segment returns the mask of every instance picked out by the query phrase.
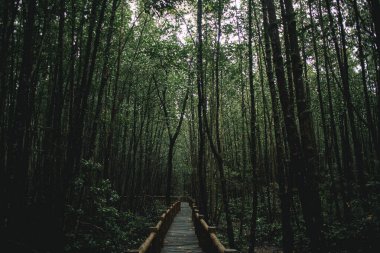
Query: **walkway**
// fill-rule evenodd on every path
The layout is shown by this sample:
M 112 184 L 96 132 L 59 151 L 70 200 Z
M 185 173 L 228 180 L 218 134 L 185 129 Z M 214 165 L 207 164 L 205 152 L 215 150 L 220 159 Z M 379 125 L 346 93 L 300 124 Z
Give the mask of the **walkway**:
M 191 218 L 192 212 L 187 202 L 181 202 L 181 210 L 176 216 L 166 235 L 161 253 L 204 253 L 198 244 L 198 240 L 195 232 L 193 223 Z

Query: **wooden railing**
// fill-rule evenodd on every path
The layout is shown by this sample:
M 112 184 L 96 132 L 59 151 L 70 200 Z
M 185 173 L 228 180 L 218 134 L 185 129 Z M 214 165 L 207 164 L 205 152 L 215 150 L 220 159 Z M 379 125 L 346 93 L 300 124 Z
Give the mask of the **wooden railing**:
M 159 253 L 162 247 L 163 241 L 168 230 L 173 221 L 174 218 L 179 211 L 180 211 L 181 203 L 180 201 L 177 201 L 167 209 L 160 217 L 160 221 L 154 227 L 150 227 L 150 233 L 146 240 L 144 241 L 138 249 L 134 250 L 129 250 L 128 253 Z
M 192 210 L 192 218 L 194 225 L 196 234 L 199 240 L 199 244 L 204 252 L 211 253 L 225 253 L 229 252 L 230 253 L 235 252 L 233 253 L 238 253 L 238 251 L 234 249 L 229 249 L 225 248 L 216 235 L 216 227 L 209 226 L 204 219 L 203 215 L 199 213 L 199 210 L 194 200 L 190 199 L 188 201 L 190 206 Z

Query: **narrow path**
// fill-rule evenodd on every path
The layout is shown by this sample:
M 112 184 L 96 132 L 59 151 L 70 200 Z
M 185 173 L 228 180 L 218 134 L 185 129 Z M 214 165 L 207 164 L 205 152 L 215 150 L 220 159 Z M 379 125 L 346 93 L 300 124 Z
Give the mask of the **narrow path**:
M 200 247 L 198 241 L 194 228 L 191 217 L 192 213 L 188 203 L 186 202 L 181 202 L 181 210 L 176 216 L 166 235 L 161 253 L 204 253 Z

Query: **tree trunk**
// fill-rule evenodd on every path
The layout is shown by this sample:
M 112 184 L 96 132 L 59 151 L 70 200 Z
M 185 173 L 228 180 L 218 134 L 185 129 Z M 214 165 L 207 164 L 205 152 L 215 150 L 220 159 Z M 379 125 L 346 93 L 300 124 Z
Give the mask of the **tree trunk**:
M 258 203 L 258 190 L 257 169 L 258 165 L 257 160 L 256 134 L 256 113 L 254 88 L 253 63 L 252 40 L 253 34 L 252 21 L 253 23 L 252 16 L 253 0 L 248 0 L 248 69 L 248 78 L 250 94 L 251 117 L 250 120 L 250 136 L 251 140 L 250 145 L 250 152 L 252 171 L 252 209 L 250 229 L 249 244 L 249 248 L 248 252 L 251 253 L 255 252 L 256 235 L 257 213 Z
M 198 159 L 198 165 L 197 165 L 199 181 L 200 199 L 200 212 L 204 215 L 207 221 L 208 216 L 207 205 L 207 191 L 205 169 L 205 133 L 203 123 L 202 111 L 203 95 L 202 93 L 203 89 L 203 68 L 202 29 L 202 17 L 203 15 L 202 0 L 197 0 L 197 31 L 198 35 L 197 46 L 197 79 L 198 101 L 198 132 L 199 136 Z
M 343 25 L 343 20 L 341 12 L 340 0 L 337 0 L 337 4 L 338 20 L 339 30 L 341 37 L 341 48 L 339 47 L 335 32 L 331 5 L 329 1 L 325 0 L 326 6 L 328 13 L 330 23 L 330 27 L 332 30 L 332 34 L 340 72 L 342 85 L 342 92 L 344 100 L 348 115 L 354 151 L 355 163 L 355 167 L 357 172 L 358 178 L 358 182 L 360 189 L 360 194 L 363 198 L 366 194 L 363 157 L 361 144 L 358 138 L 357 133 L 355 122 L 354 111 L 350 89 L 350 85 L 348 69 L 348 60 L 346 43 L 346 34 L 345 29 Z
M 277 80 L 277 84 L 280 95 L 280 100 L 284 117 L 286 134 L 288 142 L 291 162 L 290 167 L 295 171 L 296 183 L 300 197 L 303 213 L 306 224 L 308 235 L 312 242 L 312 252 L 320 252 L 321 242 L 321 221 L 320 202 L 319 195 L 313 173 L 316 168 L 314 157 L 314 135 L 310 112 L 307 110 L 302 81 L 302 66 L 299 61 L 299 50 L 295 50 L 297 40 L 294 19 L 288 20 L 288 24 L 289 36 L 292 48 L 292 59 L 293 75 L 295 80 L 298 112 L 302 134 L 303 148 L 308 159 L 308 165 L 311 165 L 310 171 L 307 171 L 306 161 L 302 153 L 301 144 L 301 140 L 297 130 L 296 123 L 289 106 L 289 97 L 286 88 L 286 83 L 283 65 L 283 61 L 274 4 L 272 0 L 267 1 L 268 13 L 270 24 L 270 33 Z M 285 2 L 287 8 L 289 8 L 289 3 Z M 313 204 L 317 205 L 316 209 Z
M 325 112 L 323 99 L 321 85 L 320 62 L 316 39 L 315 35 L 317 31 L 316 32 L 315 26 L 314 19 L 312 15 L 311 0 L 308 1 L 309 12 L 312 29 L 311 36 L 312 34 L 312 42 L 315 60 L 315 66 L 317 87 L 318 99 L 321 118 L 322 124 L 324 149 L 329 173 L 328 171 L 331 181 L 331 190 L 333 197 L 332 201 L 334 201 L 336 208 L 336 212 L 338 220 L 341 220 L 341 213 L 338 200 L 337 190 L 335 184 L 335 178 L 333 172 L 333 163 L 331 155 L 329 151 L 329 147 L 330 147 L 328 139 L 329 139 L 328 134 L 328 128 L 326 120 L 326 116 Z
M 291 224 L 291 216 L 290 207 L 291 199 L 289 191 L 289 187 L 286 187 L 286 176 L 285 174 L 286 168 L 284 146 L 282 139 L 280 115 L 277 109 L 278 105 L 277 103 L 278 99 L 276 92 L 273 71 L 270 46 L 269 42 L 267 8 L 265 4 L 262 4 L 264 34 L 266 70 L 269 88 L 270 90 L 274 124 L 274 128 L 276 149 L 276 159 L 277 179 L 279 186 L 279 194 L 281 211 L 282 233 L 282 244 L 284 253 L 292 253 L 294 248 L 293 243 L 294 242 L 293 231 Z
M 322 216 L 321 203 L 319 192 L 319 188 L 316 174 L 319 169 L 318 156 L 315 137 L 312 114 L 308 104 L 309 103 L 306 95 L 304 82 L 302 74 L 302 65 L 300 55 L 300 50 L 298 44 L 297 32 L 292 0 L 285 0 L 286 13 L 288 20 L 289 42 L 291 49 L 292 69 L 296 94 L 298 117 L 300 129 L 302 147 L 307 168 L 303 179 L 297 179 L 303 182 L 297 183 L 300 185 L 304 184 L 300 189 L 300 196 L 304 217 L 311 242 L 312 251 L 317 252 L 323 251 L 324 246 L 322 230 L 323 220 Z
M 24 26 L 23 39 L 22 57 L 19 81 L 19 85 L 17 91 L 16 103 L 13 122 L 11 123 L 13 127 L 9 134 L 7 160 L 7 187 L 8 191 L 5 193 L 8 198 L 6 203 L 9 207 L 7 221 L 7 236 L 8 240 L 6 240 L 10 247 L 15 247 L 15 245 L 10 245 L 11 241 L 15 244 L 24 244 L 28 239 L 28 205 L 27 194 L 28 190 L 29 148 L 23 144 L 30 130 L 30 115 L 29 104 L 34 102 L 28 100 L 34 97 L 31 93 L 33 92 L 32 87 L 32 73 L 34 64 L 35 24 L 37 1 L 32 0 L 25 3 L 26 13 L 26 17 Z M 17 252 L 17 247 L 12 249 Z
M 232 223 L 229 205 L 227 186 L 224 169 L 224 163 L 223 158 L 221 154 L 222 150 L 220 138 L 219 123 L 220 102 L 219 85 L 219 60 L 220 48 L 221 26 L 221 17 L 223 8 L 221 3 L 219 0 L 218 17 L 218 31 L 216 59 L 216 65 L 215 70 L 216 76 L 215 80 L 216 88 L 216 134 L 216 145 L 215 145 L 207 118 L 206 102 L 206 98 L 204 95 L 204 90 L 202 90 L 202 111 L 203 121 L 204 125 L 212 152 L 216 160 L 217 166 L 219 172 L 222 194 L 223 206 L 226 217 L 227 229 L 227 234 L 229 245 L 232 249 L 235 247 L 233 226 Z
M 111 48 L 111 42 L 114 30 L 114 22 L 118 5 L 119 0 L 113 0 L 112 4 L 112 8 L 107 36 L 107 40 L 105 45 L 103 64 L 101 74 L 101 78 L 100 85 L 97 98 L 97 106 L 96 104 L 95 114 L 91 131 L 88 156 L 90 159 L 94 154 L 94 148 L 97 136 L 99 120 L 100 114 L 102 109 L 102 105 L 104 90 L 108 82 L 111 73 L 108 65 L 109 59 L 109 55 Z M 120 68 L 119 64 L 121 59 L 118 59 L 118 69 Z M 120 54 L 118 57 L 120 58 Z

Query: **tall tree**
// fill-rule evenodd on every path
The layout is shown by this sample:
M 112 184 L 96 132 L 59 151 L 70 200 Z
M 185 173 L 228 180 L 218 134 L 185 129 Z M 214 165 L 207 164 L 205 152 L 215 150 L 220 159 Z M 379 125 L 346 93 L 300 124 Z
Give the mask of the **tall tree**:
M 219 119 L 220 111 L 220 82 L 219 77 L 220 73 L 219 69 L 220 59 L 220 42 L 222 30 L 221 23 L 223 8 L 222 0 L 218 0 L 218 25 L 216 47 L 215 75 L 216 104 L 215 123 L 216 127 L 215 131 L 216 139 L 216 146 L 215 144 L 207 117 L 206 98 L 204 89 L 202 92 L 202 109 L 204 124 L 206 132 L 212 152 L 216 160 L 217 166 L 219 172 L 222 195 L 223 206 L 226 218 L 227 230 L 227 234 L 230 248 L 235 248 L 235 241 L 233 228 L 228 198 L 227 185 L 224 168 L 224 163 L 222 153 L 222 149 L 220 133 L 220 117 Z
M 253 69 L 253 49 L 252 51 L 253 25 L 252 11 L 253 5 L 252 0 L 249 0 L 248 3 L 248 78 L 250 94 L 251 113 L 250 124 L 250 152 L 252 171 L 252 214 L 250 228 L 250 240 L 248 253 L 252 253 L 255 251 L 256 235 L 256 230 L 257 210 L 258 206 L 257 199 L 258 184 L 257 175 L 258 175 L 257 170 L 257 159 L 256 136 L 256 114 L 254 82 Z
M 176 141 L 180 133 L 181 128 L 183 121 L 185 113 L 187 101 L 189 97 L 189 88 L 186 88 L 185 96 L 182 102 L 178 124 L 176 126 L 174 132 L 172 132 L 171 122 L 171 118 L 172 118 L 169 114 L 169 110 L 167 106 L 167 96 L 166 98 L 167 90 L 167 86 L 160 92 L 158 82 L 154 76 L 152 76 L 157 92 L 163 111 L 165 119 L 165 123 L 166 125 L 169 138 L 169 145 L 167 159 L 167 174 L 166 197 L 166 205 L 170 205 L 171 201 L 172 187 L 173 161 L 174 151 Z
M 198 152 L 198 163 L 197 167 L 198 171 L 200 195 L 200 210 L 207 220 L 208 215 L 207 206 L 207 194 L 206 187 L 205 160 L 205 130 L 203 124 L 203 95 L 204 97 L 203 90 L 203 52 L 202 23 L 203 11 L 202 0 L 198 0 L 197 3 L 197 66 L 197 83 L 198 105 L 198 139 L 199 143 Z
M 273 68 L 268 30 L 268 16 L 266 6 L 262 0 L 263 24 L 264 30 L 265 64 L 269 88 L 270 90 L 273 115 L 275 137 L 277 166 L 277 179 L 279 186 L 279 196 L 281 203 L 282 240 L 282 244 L 284 252 L 293 252 L 294 242 L 293 230 L 291 224 L 291 215 L 290 208 L 291 196 L 289 186 L 287 185 L 285 153 L 283 141 L 283 134 L 281 128 L 281 120 L 280 114 L 277 108 L 278 104 L 277 102 L 278 98 L 275 86 L 275 82 L 273 72 Z
M 9 230 L 7 232 L 8 242 L 14 241 L 24 243 L 28 240 L 28 234 L 24 226 L 29 224 L 27 213 L 27 209 L 28 177 L 30 148 L 25 141 L 30 133 L 31 116 L 32 112 L 30 107 L 33 103 L 34 95 L 34 89 L 35 85 L 32 77 L 35 64 L 34 50 L 36 37 L 35 36 L 35 22 L 37 10 L 37 1 L 33 0 L 23 4 L 23 9 L 26 14 L 24 22 L 24 28 L 22 54 L 18 85 L 17 90 L 16 103 L 11 130 L 9 133 L 6 171 L 7 175 L 6 192 L 7 200 L 5 201 L 9 206 L 6 228 Z
M 319 169 L 319 162 L 316 144 L 315 136 L 312 113 L 309 107 L 309 103 L 307 96 L 302 73 L 303 69 L 298 42 L 295 14 L 292 0 L 284 0 L 285 4 L 286 13 L 289 36 L 294 84 L 296 94 L 298 118 L 299 124 L 301 141 L 306 168 L 303 175 L 297 175 L 299 188 L 303 214 L 311 241 L 313 251 L 323 251 L 323 241 L 322 228 L 323 222 L 320 197 L 319 192 L 319 187 L 316 174 Z

